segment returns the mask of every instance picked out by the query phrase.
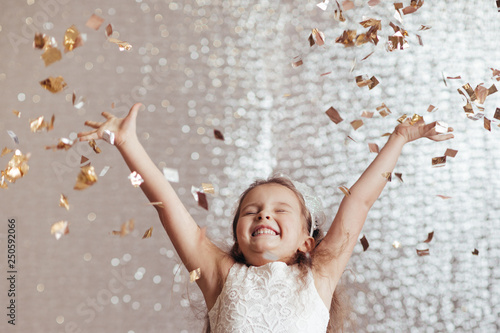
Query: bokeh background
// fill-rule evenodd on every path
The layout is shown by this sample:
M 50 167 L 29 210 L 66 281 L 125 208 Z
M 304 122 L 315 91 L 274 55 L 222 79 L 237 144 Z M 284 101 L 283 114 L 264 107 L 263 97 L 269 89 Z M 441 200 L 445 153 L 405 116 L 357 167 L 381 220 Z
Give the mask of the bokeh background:
M 483 115 L 492 122 L 489 132 L 474 105 L 478 120 L 469 119 L 464 112 L 465 98 L 456 91 L 468 82 L 470 86 L 500 84 L 492 69 L 500 69 L 500 16 L 494 0 L 426 1 L 420 9 L 398 21 L 392 0 L 370 6 L 367 1 L 353 1 L 354 8 L 344 11 L 345 23 L 335 19 L 336 2 L 331 2 L 323 12 L 315 1 L 145 0 L 126 1 L 22 0 L 3 2 L 0 17 L 0 146 L 31 154 L 28 174 L 0 191 L 1 332 L 201 332 L 205 311 L 201 293 L 189 279 L 147 198 L 126 179 L 130 172 L 114 147 L 100 141 L 101 154 L 97 154 L 85 143 L 76 143 L 70 150 L 45 150 L 63 138 L 75 139 L 85 120 L 99 120 L 103 110 L 123 117 L 135 101 L 145 104 L 138 118 L 138 134 L 157 167 L 177 170 L 180 180 L 173 186 L 198 223 L 216 243 L 225 248 L 231 243 L 230 221 L 238 196 L 253 180 L 281 171 L 311 186 L 322 200 L 331 222 L 343 195 L 338 186 L 351 186 L 375 156 L 367 143 L 382 145 L 402 114 L 421 114 L 426 121 L 443 120 L 455 129 L 455 140 L 437 143 L 423 140 L 406 145 L 395 171 L 402 174 L 403 182 L 393 178 L 371 210 L 363 232 L 370 245 L 366 252 L 359 242 L 342 281 L 352 305 L 350 332 L 500 332 L 500 182 L 499 121 L 493 117 L 500 104 L 500 92 L 486 98 Z M 32 47 L 36 31 L 55 37 L 61 51 L 64 33 L 73 24 L 87 37 L 83 45 L 63 55 L 61 60 L 46 67 L 40 58 L 42 51 Z M 16 219 L 16 326 L 8 325 L 7 219 Z M 346 30 L 368 31 L 358 23 L 367 18 L 382 20 L 378 46 L 370 43 L 351 48 L 334 42 Z M 74 190 L 82 155 L 89 159 L 99 177 L 97 183 L 82 191 Z M 394 33 L 390 21 L 408 31 L 407 48 L 388 52 L 387 41 Z M 216 194 L 207 194 L 209 209 L 200 208 L 191 193 L 192 186 L 200 188 L 202 183 L 213 183 Z M 38 82 L 52 76 L 62 76 L 68 85 L 64 91 L 54 94 L 42 88 Z M 30 132 L 29 119 L 56 116 L 53 131 Z M 106 40 L 104 29 L 109 23 L 113 26 L 113 37 L 131 43 L 132 49 L 125 52 Z M 443 155 L 448 148 L 459 151 L 455 158 L 448 157 L 445 167 L 431 168 L 431 158 Z M 68 220 L 70 233 L 57 240 L 50 232 L 53 223 Z M 309 46 L 308 37 L 314 27 L 325 33 L 325 46 Z M 357 86 L 354 77 L 365 74 L 381 82 L 373 89 Z M 124 238 L 111 233 L 132 218 L 135 222 L 135 230 Z M 98 31 L 85 26 L 92 13 L 105 19 Z M 335 125 L 324 112 L 333 106 L 345 120 Z M 375 110 L 384 102 L 392 113 L 384 118 Z M 68 198 L 70 210 L 58 206 L 61 193 Z M 72 94 L 85 100 L 82 108 L 73 107 Z M 13 153 L 0 157 L 1 170 L 5 169 Z M 355 131 L 349 122 L 362 119 L 365 124 Z M 417 256 L 416 248 L 429 248 L 429 256 Z M 290 66 L 296 56 L 303 60 L 301 67 Z M 142 239 L 144 232 L 153 226 L 152 238 Z M 214 129 L 224 134 L 224 141 L 214 138 Z M 7 131 L 15 132 L 20 143 L 14 143 Z M 374 112 L 373 118 L 362 118 L 362 112 Z M 429 232 L 435 232 L 432 241 L 424 244 Z M 439 109 L 427 112 L 431 104 Z M 20 119 L 12 111 L 21 111 Z

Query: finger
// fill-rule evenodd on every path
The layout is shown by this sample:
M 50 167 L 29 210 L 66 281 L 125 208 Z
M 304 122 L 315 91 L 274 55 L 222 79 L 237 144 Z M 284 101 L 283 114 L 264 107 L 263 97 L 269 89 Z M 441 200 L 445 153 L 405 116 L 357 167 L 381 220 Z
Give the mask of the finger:
M 448 132 L 452 132 L 455 130 L 451 127 L 449 127 L 448 130 Z
M 96 130 L 92 130 L 94 131 L 79 132 L 77 135 L 77 137 L 81 137 L 90 135 L 96 132 Z
M 428 138 L 434 141 L 443 141 L 451 139 L 455 138 L 454 137 L 454 135 L 450 133 L 451 134 L 436 135 Z
M 129 112 L 128 116 L 130 116 L 132 120 L 135 120 L 137 116 L 138 112 L 140 108 L 141 106 L 142 108 L 142 103 L 135 103 L 131 108 Z
M 86 120 L 85 125 L 96 129 L 100 127 L 103 123 L 101 122 L 91 121 L 87 121 Z
M 115 116 L 110 113 L 105 111 L 100 114 L 109 120 Z
M 99 139 L 97 132 L 93 132 L 93 133 L 86 135 L 80 136 L 79 139 L 81 141 L 87 141 Z

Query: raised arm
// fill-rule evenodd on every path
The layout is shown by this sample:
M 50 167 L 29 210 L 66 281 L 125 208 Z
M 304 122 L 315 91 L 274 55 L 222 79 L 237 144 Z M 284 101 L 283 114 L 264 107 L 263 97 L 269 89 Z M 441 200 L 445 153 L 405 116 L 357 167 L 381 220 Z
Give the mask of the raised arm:
M 340 278 L 349 260 L 370 209 L 386 185 L 387 181 L 383 174 L 392 172 L 405 144 L 420 138 L 425 137 L 435 141 L 441 141 L 453 138 L 453 133 L 437 133 L 436 128 L 436 122 L 427 125 L 422 120 L 412 125 L 407 121 L 397 126 L 382 149 L 358 180 L 350 189 L 350 195 L 343 198 L 333 222 L 327 234 L 317 249 L 326 250 L 334 255 L 333 259 L 322 265 L 321 271 L 328 276 L 334 288 Z M 454 131 L 452 128 L 448 128 L 448 132 Z
M 197 282 L 205 296 L 208 304 L 212 298 L 218 296 L 220 264 L 227 262 L 225 253 L 219 249 L 207 238 L 188 212 L 169 183 L 148 155 L 138 139 L 136 132 L 136 118 L 141 104 L 137 103 L 131 109 L 128 115 L 121 120 L 106 112 L 101 113 L 107 120 L 103 122 L 86 121 L 86 125 L 95 129 L 91 131 L 79 133 L 80 141 L 96 139 L 102 139 L 106 130 L 111 131 L 115 136 L 114 144 L 117 148 L 131 171 L 135 171 L 141 175 L 144 181 L 140 187 L 151 202 L 159 202 L 163 203 L 156 206 L 161 222 L 183 263 L 189 271 L 200 268 L 201 272 L 201 277 Z

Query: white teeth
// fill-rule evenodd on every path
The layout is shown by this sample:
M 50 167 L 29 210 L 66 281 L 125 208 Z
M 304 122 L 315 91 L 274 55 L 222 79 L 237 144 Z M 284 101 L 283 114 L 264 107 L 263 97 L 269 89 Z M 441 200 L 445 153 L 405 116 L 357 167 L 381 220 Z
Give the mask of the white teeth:
M 276 235 L 278 234 L 274 231 L 270 229 L 266 228 L 260 228 L 251 235 L 254 236 L 262 234 Z

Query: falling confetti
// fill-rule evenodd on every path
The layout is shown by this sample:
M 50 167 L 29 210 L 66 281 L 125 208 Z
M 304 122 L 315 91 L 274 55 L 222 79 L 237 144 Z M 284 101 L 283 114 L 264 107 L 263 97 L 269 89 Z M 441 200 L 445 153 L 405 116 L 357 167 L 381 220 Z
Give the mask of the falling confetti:
M 54 114 L 51 119 L 50 123 L 45 121 L 43 116 L 41 116 L 33 120 L 29 119 L 31 132 L 38 132 L 43 130 L 44 129 L 48 130 L 46 131 L 50 131 L 54 128 L 55 116 Z
M 16 180 L 25 176 L 29 169 L 27 162 L 31 154 L 23 155 L 21 151 L 17 149 L 12 157 L 8 163 L 6 169 L 2 173 L 4 179 L 14 184 Z
M 373 143 L 368 143 L 369 148 L 370 152 L 375 153 L 379 153 L 379 146 L 377 144 Z
M 163 174 L 166 179 L 170 182 L 178 183 L 179 181 L 179 173 L 177 169 L 175 169 L 164 167 L 163 170 Z
M 351 194 L 350 189 L 343 185 L 338 187 L 342 192 L 343 192 L 345 196 L 350 196 Z
M 150 227 L 144 234 L 142 238 L 143 239 L 147 238 L 151 238 L 153 229 L 153 227 Z
M 46 67 L 62 59 L 62 55 L 60 50 L 54 47 L 48 47 L 41 56 L 42 60 L 43 60 Z
M 391 182 L 392 180 L 392 173 L 390 172 L 386 172 L 382 174 L 382 178 L 383 176 L 386 180 L 387 179 L 388 182 Z
M 368 86 L 370 90 L 377 86 L 379 83 L 379 81 L 373 76 L 370 78 L 369 79 L 367 75 L 359 75 L 361 76 L 356 76 L 355 80 L 359 88 L 360 87 Z
M 293 68 L 295 68 L 301 66 L 303 64 L 303 60 L 299 57 L 298 56 L 294 58 L 291 64 Z
M 437 197 L 441 197 L 440 198 L 445 200 L 448 199 L 452 198 L 452 197 L 441 195 L 436 195 Z
M 402 174 L 403 173 L 394 173 L 395 177 L 402 183 L 403 183 Z
M 198 268 L 189 273 L 190 277 L 190 282 L 194 282 L 199 279 L 201 278 L 201 270 L 202 269 Z
M 367 239 L 366 238 L 364 234 L 363 236 L 360 240 L 361 243 L 363 247 L 363 251 L 365 251 L 369 248 L 369 244 Z
M 447 149 L 445 153 L 445 157 L 446 156 L 454 158 L 458 152 L 457 150 L 451 149 Z
M 8 135 L 10 136 L 13 141 L 17 144 L 19 144 L 19 140 L 17 136 L 13 131 L 7 130 Z
M 394 241 L 392 245 L 393 247 L 397 249 L 400 248 L 401 245 L 399 241 Z
M 97 31 L 105 20 L 97 15 L 93 14 L 92 15 L 88 20 L 86 23 L 86 26 Z
M 69 227 L 68 229 L 69 222 L 67 221 L 61 221 L 54 223 L 51 227 L 51 234 L 55 236 L 56 240 L 58 240 L 64 235 L 68 234 L 69 232 Z
M 101 177 L 102 177 L 107 173 L 110 168 L 109 166 L 105 166 L 101 171 L 99 175 Z
M 216 129 L 214 129 L 214 137 L 219 140 L 224 141 L 224 136 L 221 131 L 220 131 Z
M 104 140 L 109 143 L 109 144 L 114 145 L 115 136 L 114 132 L 112 132 L 108 130 L 104 130 L 103 134 L 102 135 L 103 140 Z
M 55 78 L 54 77 L 50 77 L 42 81 L 40 81 L 40 85 L 45 89 L 53 93 L 57 93 L 63 90 L 67 85 L 64 80 L 62 76 L 59 76 Z
M 72 25 L 71 27 L 67 29 L 64 36 L 64 40 L 63 44 L 65 49 L 65 53 L 74 50 L 75 48 L 83 45 L 83 39 L 75 25 Z
M 378 107 L 376 109 L 383 118 L 384 116 L 384 118 L 390 114 L 391 114 L 391 112 L 389 108 L 384 104 L 386 103 L 383 103 Z
M 121 229 L 118 231 L 112 231 L 113 236 L 114 235 L 118 235 L 122 237 L 123 237 L 127 235 L 134 230 L 134 221 L 135 220 L 131 219 L 126 222 L 122 224 Z
M 214 194 L 215 192 L 213 184 L 209 183 L 202 183 L 202 188 L 204 193 Z
M 363 121 L 361 120 L 355 120 L 350 123 L 351 125 L 354 129 L 355 130 L 359 129 L 362 125 L 363 127 Z
M 472 250 L 472 254 L 477 256 L 479 253 L 479 251 L 475 248 L 473 252 Z
M 339 113 L 335 108 L 331 107 L 325 112 L 331 120 L 333 122 L 336 124 L 337 124 L 343 121 Z
M 60 197 L 59 205 L 60 207 L 64 207 L 67 210 L 69 210 L 69 204 L 66 196 L 63 195 L 65 194 L 61 194 Z
M 434 235 L 434 231 L 430 232 L 429 231 L 427 239 L 424 241 L 422 242 L 426 243 L 430 243 L 432 240 Z
M 329 3 L 329 0 L 326 0 L 322 1 L 323 2 L 317 4 L 317 8 L 318 7 L 324 11 L 326 10 Z
M 21 117 L 21 112 L 17 110 L 14 110 L 11 112 L 19 118 Z
M 97 145 L 96 141 L 93 139 L 88 141 L 89 146 L 93 149 L 96 154 L 102 153 L 101 152 L 101 151 L 99 147 Z
M 128 177 L 128 178 L 133 186 L 135 187 L 139 187 L 144 181 L 140 174 L 139 174 L 135 171 L 133 171 Z
M 432 158 L 432 167 L 441 167 L 445 166 L 446 162 L 446 156 L 439 156 L 441 157 L 436 157 Z
M 76 183 L 74 187 L 75 190 L 82 190 L 87 188 L 97 182 L 97 176 L 95 173 L 94 167 L 89 164 L 85 166 L 82 166 L 79 174 L 78 174 Z
M 2 150 L 1 155 L 0 153 L 0 157 L 2 157 L 9 153 L 13 151 L 12 149 L 5 147 Z
M 109 43 L 110 42 L 118 45 L 120 51 L 128 50 L 126 51 L 128 51 L 132 49 L 132 45 L 125 41 L 122 41 L 115 38 L 108 38 Z
M 425 249 L 421 250 L 420 249 L 416 249 L 417 255 L 420 256 L 426 256 L 430 255 L 430 253 L 429 249 Z

